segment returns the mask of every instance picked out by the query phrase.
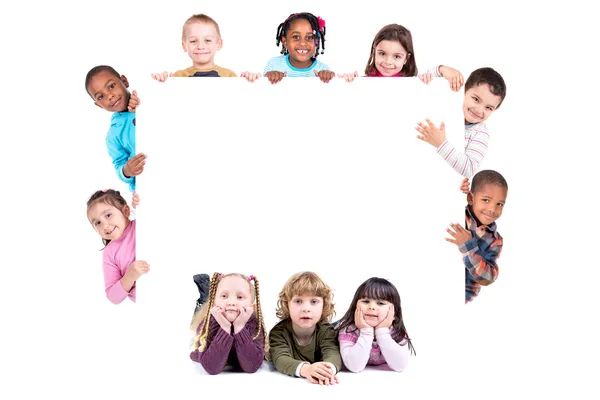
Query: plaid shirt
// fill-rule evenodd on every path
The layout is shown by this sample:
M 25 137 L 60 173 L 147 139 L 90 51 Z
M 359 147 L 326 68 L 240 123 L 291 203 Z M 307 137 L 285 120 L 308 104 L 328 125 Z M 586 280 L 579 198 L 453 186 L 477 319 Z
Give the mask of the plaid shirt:
M 503 244 L 503 239 L 497 231 L 495 222 L 489 225 L 479 225 L 469 205 L 465 210 L 465 228 L 470 231 L 472 235 L 472 239 L 463 244 L 458 247 L 462 254 L 465 267 L 465 302 L 468 302 L 477 296 L 482 286 L 486 286 L 492 283 L 497 279 L 498 273 L 498 268 L 496 261 L 501 252 Z

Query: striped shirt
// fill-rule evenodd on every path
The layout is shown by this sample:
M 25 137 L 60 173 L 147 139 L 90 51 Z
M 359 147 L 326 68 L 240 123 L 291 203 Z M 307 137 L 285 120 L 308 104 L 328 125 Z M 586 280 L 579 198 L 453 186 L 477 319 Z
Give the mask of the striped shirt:
M 465 267 L 465 302 L 469 302 L 478 295 L 482 286 L 488 286 L 496 280 L 498 275 L 498 268 L 496 261 L 500 255 L 503 245 L 503 239 L 497 231 L 495 222 L 489 225 L 479 225 L 473 214 L 471 207 L 467 206 L 465 212 L 465 228 L 470 231 L 472 235 L 472 239 L 457 247 L 462 254 Z
M 329 67 L 324 63 L 316 59 L 310 67 L 302 69 L 294 67 L 289 61 L 289 54 L 287 55 L 283 55 L 271 58 L 268 62 L 264 70 L 263 75 L 266 75 L 266 73 L 272 71 L 285 72 L 287 77 L 315 77 L 314 71 L 318 72 L 324 70 L 329 70 Z
M 446 140 L 438 147 L 437 152 L 455 171 L 464 177 L 471 178 L 477 171 L 487 152 L 490 135 L 487 127 L 485 123 L 481 122 L 474 124 L 469 124 L 465 125 L 464 147 L 464 152 L 456 148 Z M 427 69 L 427 72 L 437 77 L 442 77 L 438 66 Z

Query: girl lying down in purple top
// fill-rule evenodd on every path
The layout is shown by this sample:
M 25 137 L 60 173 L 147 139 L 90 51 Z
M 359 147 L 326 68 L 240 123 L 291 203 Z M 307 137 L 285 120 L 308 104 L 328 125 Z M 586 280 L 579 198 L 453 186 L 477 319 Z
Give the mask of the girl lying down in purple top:
M 208 302 L 195 314 L 191 327 L 196 333 L 190 356 L 193 361 L 199 362 L 208 373 L 212 375 L 220 373 L 226 366 L 230 366 L 235 370 L 253 373 L 259 369 L 268 350 L 268 340 L 265 330 L 259 295 L 259 284 L 256 277 L 234 273 L 225 275 L 216 272 L 211 279 Z

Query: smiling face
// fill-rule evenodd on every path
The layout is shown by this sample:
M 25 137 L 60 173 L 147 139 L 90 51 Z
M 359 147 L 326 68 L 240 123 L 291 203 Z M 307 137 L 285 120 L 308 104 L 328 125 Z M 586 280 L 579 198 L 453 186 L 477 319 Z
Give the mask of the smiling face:
M 377 44 L 375 51 L 375 67 L 383 76 L 388 77 L 394 76 L 400 72 L 406 63 L 409 56 L 406 50 L 399 41 L 383 40 Z
M 233 275 L 222 278 L 219 283 L 215 294 L 214 305 L 220 307 L 223 311 L 224 315 L 229 322 L 234 322 L 243 308 L 253 305 L 254 301 L 252 296 L 249 282 L 239 276 Z
M 185 29 L 185 38 L 182 43 L 183 48 L 188 54 L 192 60 L 195 67 L 201 69 L 210 68 L 214 67 L 214 59 L 216 54 L 222 47 L 222 40 L 214 24 L 207 22 L 195 22 L 189 24 Z
M 372 327 L 376 327 L 380 323 L 386 318 L 390 305 L 388 301 L 383 300 L 379 300 L 368 298 L 362 298 L 357 301 L 357 306 L 362 312 L 365 321 L 368 325 Z
M 313 62 L 312 57 L 314 57 L 316 50 L 316 32 L 314 32 L 308 20 L 302 19 L 298 19 L 290 23 L 289 29 L 287 31 L 285 37 L 282 38 L 282 44 L 288 50 L 290 63 L 295 67 L 301 69 L 310 67 Z
M 127 89 L 129 85 L 125 76 L 118 77 L 108 71 L 102 71 L 91 78 L 88 87 L 88 92 L 95 101 L 96 106 L 111 112 L 119 112 L 126 111 L 128 106 L 130 95 Z
M 474 215 L 481 224 L 485 225 L 489 225 L 496 221 L 502 214 L 507 195 L 507 189 L 500 185 L 494 184 L 485 184 L 474 192 L 468 194 L 468 202 L 472 207 Z
M 105 240 L 115 240 L 120 238 L 129 224 L 129 206 L 126 206 L 121 210 L 107 203 L 98 201 L 89 208 L 87 215 L 90 222 L 98 234 Z
M 323 297 L 304 295 L 302 296 L 294 295 L 288 305 L 289 309 L 289 313 L 295 330 L 308 330 L 314 328 L 321 318 L 323 310 Z
M 465 122 L 470 124 L 479 123 L 487 120 L 492 113 L 497 109 L 502 99 L 501 97 L 492 93 L 490 85 L 486 83 L 481 83 L 470 88 L 466 91 L 463 106 L 463 110 Z

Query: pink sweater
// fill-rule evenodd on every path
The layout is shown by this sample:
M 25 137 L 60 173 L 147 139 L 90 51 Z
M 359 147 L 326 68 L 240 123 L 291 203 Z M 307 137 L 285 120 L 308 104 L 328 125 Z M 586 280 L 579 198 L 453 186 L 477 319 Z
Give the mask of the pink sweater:
M 105 286 L 105 290 L 108 300 L 115 304 L 119 304 L 128 297 L 135 302 L 136 298 L 136 292 L 135 283 L 128 294 L 121 285 L 120 281 L 126 272 L 130 265 L 136 258 L 136 220 L 129 223 L 122 236 L 118 239 L 111 241 L 106 247 L 103 252 L 103 267 Z
M 403 339 L 399 344 L 394 338 L 396 335 L 393 328 L 365 328 L 358 330 L 353 324 L 340 332 L 338 337 L 340 345 L 342 360 L 346 368 L 352 372 L 360 372 L 368 365 L 377 365 L 386 364 L 393 370 L 400 372 L 404 370 L 407 364 L 409 355 L 409 348 Z

